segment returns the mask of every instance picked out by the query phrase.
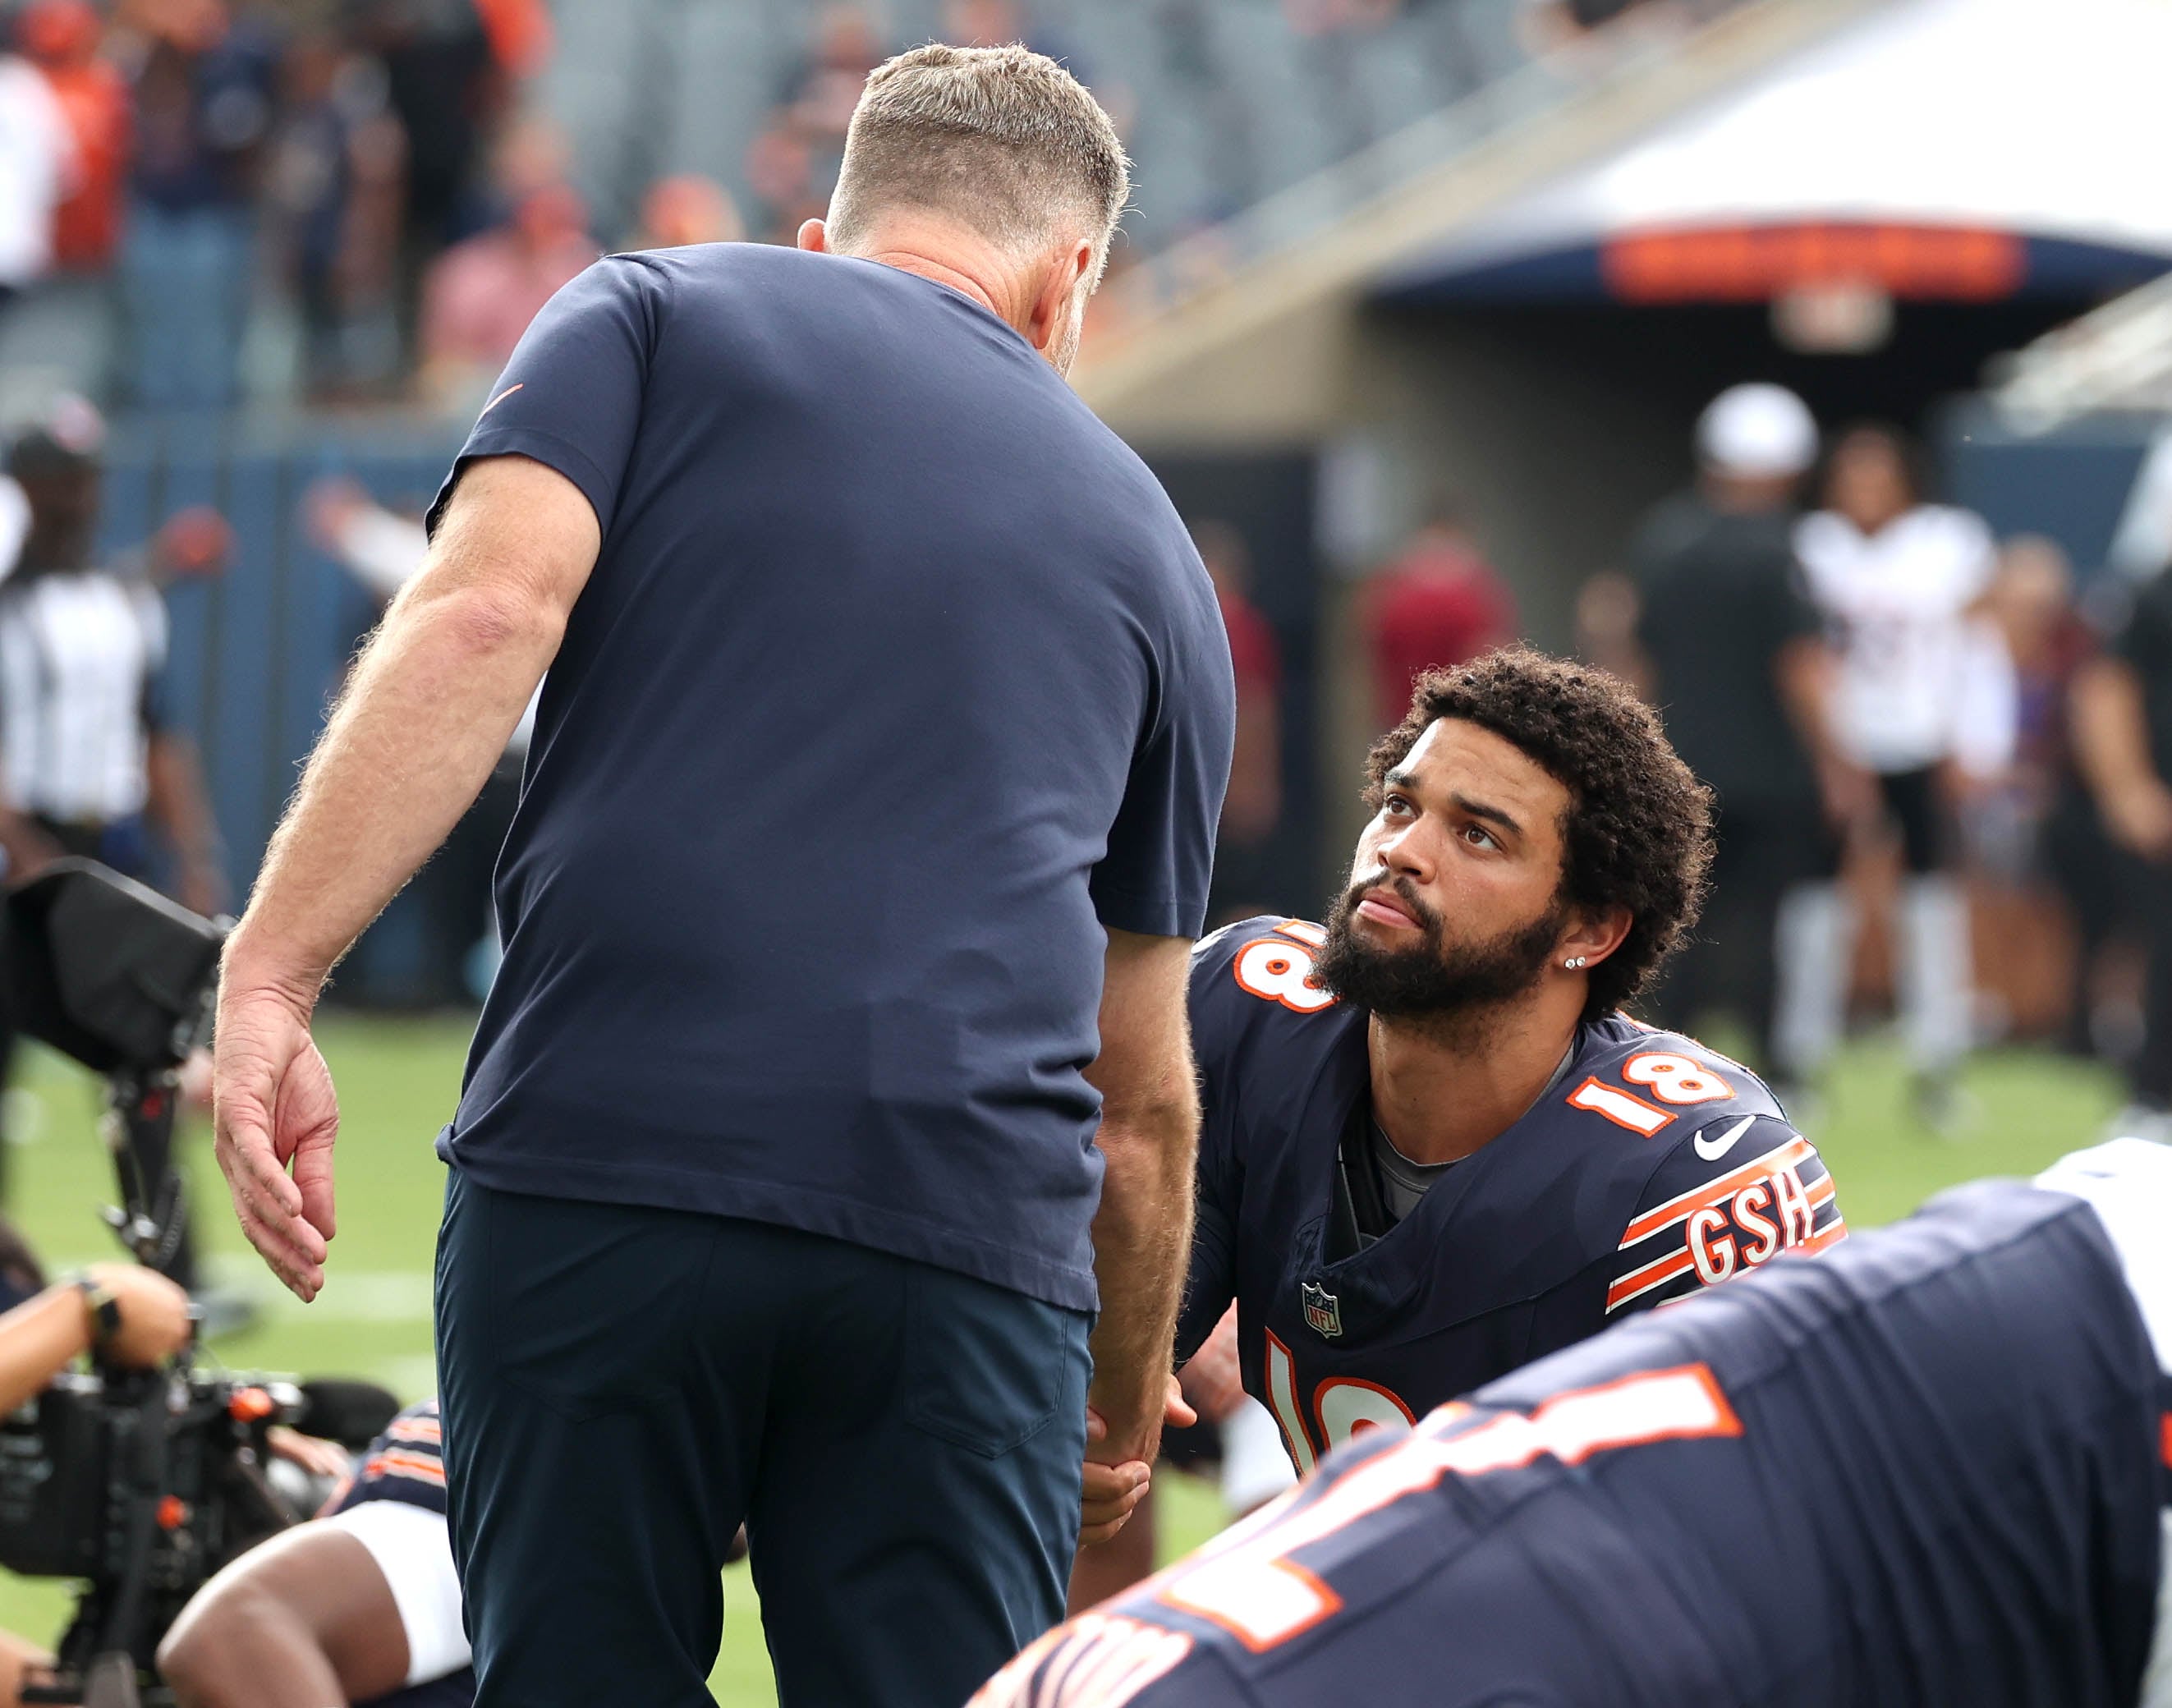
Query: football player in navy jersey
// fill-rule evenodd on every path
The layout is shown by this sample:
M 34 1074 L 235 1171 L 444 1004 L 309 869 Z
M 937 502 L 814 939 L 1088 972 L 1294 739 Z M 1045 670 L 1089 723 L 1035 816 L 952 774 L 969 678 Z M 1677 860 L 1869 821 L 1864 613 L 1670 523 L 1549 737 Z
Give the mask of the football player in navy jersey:
M 226 1567 L 191 1600 L 160 1646 L 159 1668 L 180 1708 L 327 1708 L 352 1702 L 374 1708 L 470 1708 L 476 1684 L 450 1544 L 438 1405 L 433 1398 L 401 1412 L 372 1445 L 318 1518 L 277 1534 Z
M 1366 775 L 1374 817 L 1359 840 L 1349 884 L 1324 925 L 1268 916 L 1231 926 L 1199 946 L 1189 1002 L 1204 1097 L 1196 1235 L 1177 1351 L 1188 1357 L 1235 1298 L 1245 1387 L 1274 1412 L 1299 1472 L 1360 1427 L 1407 1424 L 1433 1405 L 1594 1333 L 1615 1317 L 1672 1300 L 1794 1250 L 1825 1250 L 1845 1233 L 1825 1168 L 1755 1074 L 1684 1036 L 1652 1030 L 1621 1012 L 1695 922 L 1711 853 L 1711 798 L 1668 744 L 1651 711 L 1609 674 L 1517 647 L 1421 679 L 1409 717 L 1372 751 Z
M 973 1708 L 1290 1708 L 1357 1699 L 1392 1708 L 1645 1708 L 1691 1702 L 1795 1708 L 2158 1708 L 2172 1705 L 2172 1147 L 2128 1137 L 2070 1157 L 2036 1179 L 1971 1184 L 1816 1263 L 1792 1258 L 1673 1309 L 1636 1319 L 1433 1411 L 1407 1437 L 1377 1431 L 1339 1450 L 1298 1490 L 1136 1590 L 1041 1638 L 975 1697 Z

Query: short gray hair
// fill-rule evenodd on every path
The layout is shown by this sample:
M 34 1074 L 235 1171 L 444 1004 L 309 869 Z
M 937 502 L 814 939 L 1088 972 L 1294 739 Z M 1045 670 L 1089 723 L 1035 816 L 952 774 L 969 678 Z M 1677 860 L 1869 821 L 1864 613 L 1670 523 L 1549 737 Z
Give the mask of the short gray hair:
M 970 49 L 933 43 L 897 55 L 872 73 L 853 115 L 829 219 L 833 246 L 845 248 L 866 237 L 886 208 L 911 204 L 959 219 L 1012 254 L 1030 253 L 1048 244 L 1064 220 L 1073 220 L 1102 260 L 1130 193 L 1129 164 L 1110 117 L 1088 91 L 1060 63 L 1019 46 Z

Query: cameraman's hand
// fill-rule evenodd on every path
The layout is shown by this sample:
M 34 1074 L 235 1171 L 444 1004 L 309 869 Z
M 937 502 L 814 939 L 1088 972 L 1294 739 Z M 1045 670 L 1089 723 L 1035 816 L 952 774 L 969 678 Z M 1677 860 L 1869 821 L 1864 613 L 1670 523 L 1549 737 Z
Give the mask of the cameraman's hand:
M 332 1152 L 339 1120 L 330 1072 L 309 1031 L 309 1007 L 288 991 L 235 980 L 231 959 L 222 989 L 215 1030 L 214 1088 L 215 1152 L 245 1234 L 283 1284 L 306 1302 L 320 1291 L 328 1241 L 335 1232 Z
M 149 1367 L 163 1362 L 188 1345 L 194 1329 L 186 1292 L 170 1279 L 150 1269 L 132 1264 L 111 1263 L 90 1265 L 85 1274 L 111 1295 L 119 1310 L 120 1324 L 99 1350 L 107 1362 L 128 1367 Z

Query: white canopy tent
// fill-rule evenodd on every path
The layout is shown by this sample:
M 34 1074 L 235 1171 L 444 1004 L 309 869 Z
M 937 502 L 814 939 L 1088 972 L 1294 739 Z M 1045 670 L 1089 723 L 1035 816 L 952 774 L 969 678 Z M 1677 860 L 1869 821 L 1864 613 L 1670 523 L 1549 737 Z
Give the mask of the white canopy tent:
M 1810 48 L 1703 109 L 1668 124 L 1610 159 L 1531 193 L 1379 282 L 1390 293 L 1540 255 L 1597 246 L 1637 232 L 1816 223 L 1965 228 L 2172 260 L 2172 174 L 2164 169 L 2167 76 L 2172 73 L 2172 0 L 1904 0 Z

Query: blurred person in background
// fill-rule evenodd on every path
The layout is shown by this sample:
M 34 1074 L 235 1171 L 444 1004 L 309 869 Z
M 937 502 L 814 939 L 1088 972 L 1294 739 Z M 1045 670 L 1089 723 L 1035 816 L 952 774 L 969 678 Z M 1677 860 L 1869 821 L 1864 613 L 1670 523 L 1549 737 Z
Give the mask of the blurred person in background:
M 750 143 L 743 164 L 744 176 L 756 204 L 754 226 L 760 241 L 789 244 L 804 219 L 820 217 L 825 200 L 815 182 L 813 149 L 794 126 L 789 108 L 774 110 L 766 125 Z
M 1051 28 L 1015 0 L 945 0 L 942 13 L 944 39 L 960 45 L 992 47 L 1019 42 L 1062 63 L 1083 83 L 1093 84 L 1094 79 L 1067 34 Z M 1113 96 L 1119 105 L 1110 106 L 1112 116 L 1122 129 L 1129 115 L 1123 90 L 1096 88 L 1096 98 L 1109 106 Z
M 943 38 L 965 46 L 996 46 L 1014 42 L 1028 42 L 1038 51 L 1047 51 L 1035 41 L 1030 41 L 1024 18 L 1014 0 L 946 0 L 943 10 Z
M 53 260 L 56 211 L 76 185 L 78 165 L 73 132 L 67 113 L 48 79 L 31 61 L 11 52 L 0 54 L 0 308 L 46 272 Z
M 104 1364 L 132 1369 L 150 1369 L 180 1352 L 195 1333 L 186 1292 L 167 1276 L 130 1262 L 92 1265 L 77 1279 L 48 1285 L 35 1255 L 12 1227 L 0 1225 L 0 1410 L 12 1412 L 24 1405 L 81 1357 L 94 1353 Z M 40 1645 L 0 1629 L 0 1708 L 16 1708 L 26 1687 L 49 1681 L 52 1656 Z
M 0 585 L 0 775 L 6 781 L 0 834 L 12 876 L 24 876 L 61 853 L 89 856 L 141 880 L 160 877 L 163 847 L 177 898 L 197 913 L 215 914 L 226 899 L 220 845 L 190 740 L 168 715 L 160 679 L 168 642 L 164 607 L 148 578 L 99 566 L 94 549 L 105 426 L 89 403 L 69 397 L 13 444 L 8 465 L 28 505 L 29 528 L 13 570 Z
M 714 180 L 697 174 L 681 174 L 660 178 L 651 185 L 642 198 L 639 228 L 626 247 L 636 250 L 675 247 L 696 244 L 743 240 L 747 234 L 737 206 L 728 191 Z
M 273 136 L 266 177 L 278 258 L 303 322 L 304 387 L 313 395 L 334 397 L 384 384 L 397 373 L 401 356 L 395 302 L 406 147 L 399 123 L 389 107 L 382 66 L 355 53 L 332 31 L 312 31 L 291 43 L 281 69 L 282 111 Z
M 492 215 L 481 165 L 523 84 L 547 62 L 553 45 L 550 19 L 541 0 L 359 0 L 347 17 L 346 34 L 384 68 L 388 99 L 405 141 L 404 217 L 398 265 L 398 314 L 404 335 L 411 341 L 419 317 L 422 282 L 429 264 L 443 249 L 487 227 Z
M 1718 800 L 1712 889 L 1702 931 L 1685 949 L 1653 1007 L 1663 1024 L 1683 1030 L 1707 1009 L 1727 1011 L 1745 1023 L 1783 1102 L 1791 1104 L 1807 1062 L 1781 1026 L 1783 916 L 1820 871 L 1833 827 L 1857 809 L 1861 779 L 1833 748 L 1828 709 L 1836 665 L 1817 613 L 1806 599 L 1791 540 L 1798 484 L 1816 458 L 1818 430 L 1807 406 L 1784 388 L 1761 383 L 1732 387 L 1706 408 L 1695 430 L 1698 473 L 1694 488 L 1664 502 L 1643 524 L 1630 551 L 1635 607 L 1626 644 L 1622 588 L 1610 586 L 1605 614 L 1613 643 L 1663 717 L 1670 740 Z
M 1237 724 L 1232 770 L 1218 829 L 1209 919 L 1210 926 L 1264 910 L 1263 899 L 1275 888 L 1268 867 L 1272 837 L 1282 817 L 1282 659 L 1279 642 L 1270 622 L 1250 599 L 1250 556 L 1241 534 L 1226 521 L 1211 519 L 1192 524 L 1191 534 L 1212 579 L 1228 638 L 1236 686 Z
M 1795 538 L 1809 594 L 1833 632 L 1841 663 L 1831 706 L 1834 741 L 1875 784 L 1862 823 L 1897 836 L 1904 869 L 1895 936 L 1900 1007 L 1905 1018 L 1919 1112 L 1934 1125 L 1947 1125 L 1954 1115 L 1953 1074 L 1972 1040 L 1973 995 L 1970 914 L 1959 873 L 1954 804 L 1966 780 L 2003 762 L 2000 753 L 1980 749 L 1984 727 L 1969 715 L 1970 611 L 1988 588 L 1997 566 L 1996 547 L 1987 527 L 1972 512 L 1924 502 L 1915 447 L 1895 428 L 1865 425 L 1846 432 L 1833 447 L 1824 483 L 1825 508 L 1800 523 Z M 1825 953 L 1805 955 L 1801 964 L 1812 1067 L 1836 1045 L 1843 1029 L 1858 918 L 1852 897 L 1836 876 L 1820 897 L 1820 920 L 1810 939 Z
M 1476 545 L 1457 510 L 1444 500 L 1434 500 L 1423 523 L 1395 557 L 1370 579 L 1363 595 L 1361 622 L 1372 672 L 1375 726 L 1392 728 L 1406 714 L 1417 679 L 1427 669 L 1452 668 L 1517 638 L 1519 617 L 1513 594 Z
M 259 19 L 233 17 L 221 0 L 135 0 L 130 51 L 137 126 L 121 273 L 132 348 L 132 389 L 135 402 L 151 409 L 213 409 L 228 406 L 239 395 L 240 352 L 253 283 L 255 199 L 264 148 L 271 133 L 277 65 L 276 42 Z
M 497 177 L 510 214 L 502 225 L 452 246 L 433 263 L 425 281 L 420 339 L 421 386 L 424 397 L 449 410 L 475 407 L 544 303 L 597 258 L 600 247 L 589 232 L 587 207 L 564 176 L 567 154 L 563 139 L 547 125 L 531 121 L 510 132 L 500 149 Z
M 99 51 L 105 28 L 98 11 L 84 0 L 33 0 L 17 16 L 16 35 L 23 51 L 40 73 L 58 105 L 72 143 L 74 167 L 52 218 L 51 261 L 56 269 L 85 274 L 104 273 L 118 256 L 125 188 L 133 131 L 131 91 L 121 71 Z
M 2138 590 L 2129 613 L 2103 654 L 2081 667 L 2073 684 L 2073 733 L 2078 765 L 2091 788 L 2108 835 L 2141 868 L 2139 916 L 2147 936 L 2143 1043 L 2131 1067 L 2133 1107 L 2121 1117 L 2118 1130 L 2172 1141 L 2172 568 L 2167 568 Z
M 1985 928 L 1976 933 L 1983 988 L 2018 1003 L 2056 1012 L 2064 1042 L 2087 1035 L 2090 965 L 2103 937 L 2070 948 L 2066 927 L 2074 910 L 2053 899 L 2060 885 L 2056 854 L 2061 805 L 2073 788 L 2067 704 L 2073 675 L 2094 649 L 2094 641 L 2076 606 L 2072 569 L 2062 549 L 2049 539 L 2031 535 L 2011 539 L 2001 547 L 1998 569 L 1976 621 L 1975 657 L 1992 665 L 1974 673 L 2002 705 L 1973 694 L 1968 717 L 2008 735 L 2007 763 L 1963 796 L 1964 828 Z
M 886 57 L 878 26 L 866 6 L 840 0 L 820 8 L 816 24 L 814 46 L 808 59 L 788 73 L 781 92 L 782 106 L 789 114 L 793 126 L 820 157 L 824 177 L 833 175 L 853 110 L 869 73 Z
M 24 501 L 29 526 L 10 572 L 0 584 L 0 841 L 9 882 L 21 881 L 60 855 L 87 856 L 138 880 L 162 884 L 196 913 L 214 915 L 227 900 L 221 845 L 191 742 L 171 716 L 162 687 L 168 636 L 165 607 L 143 564 L 180 552 L 216 558 L 225 551 L 224 524 L 211 521 L 212 536 L 189 545 L 187 523 L 132 565 L 100 563 L 94 543 L 101 479 L 105 425 L 89 403 L 67 397 L 15 442 L 8 468 Z M 194 1288 L 193 1243 L 185 1236 L 168 1271 Z M 0 1087 L 4 1085 L 14 1039 L 12 1022 L 0 1021 Z

